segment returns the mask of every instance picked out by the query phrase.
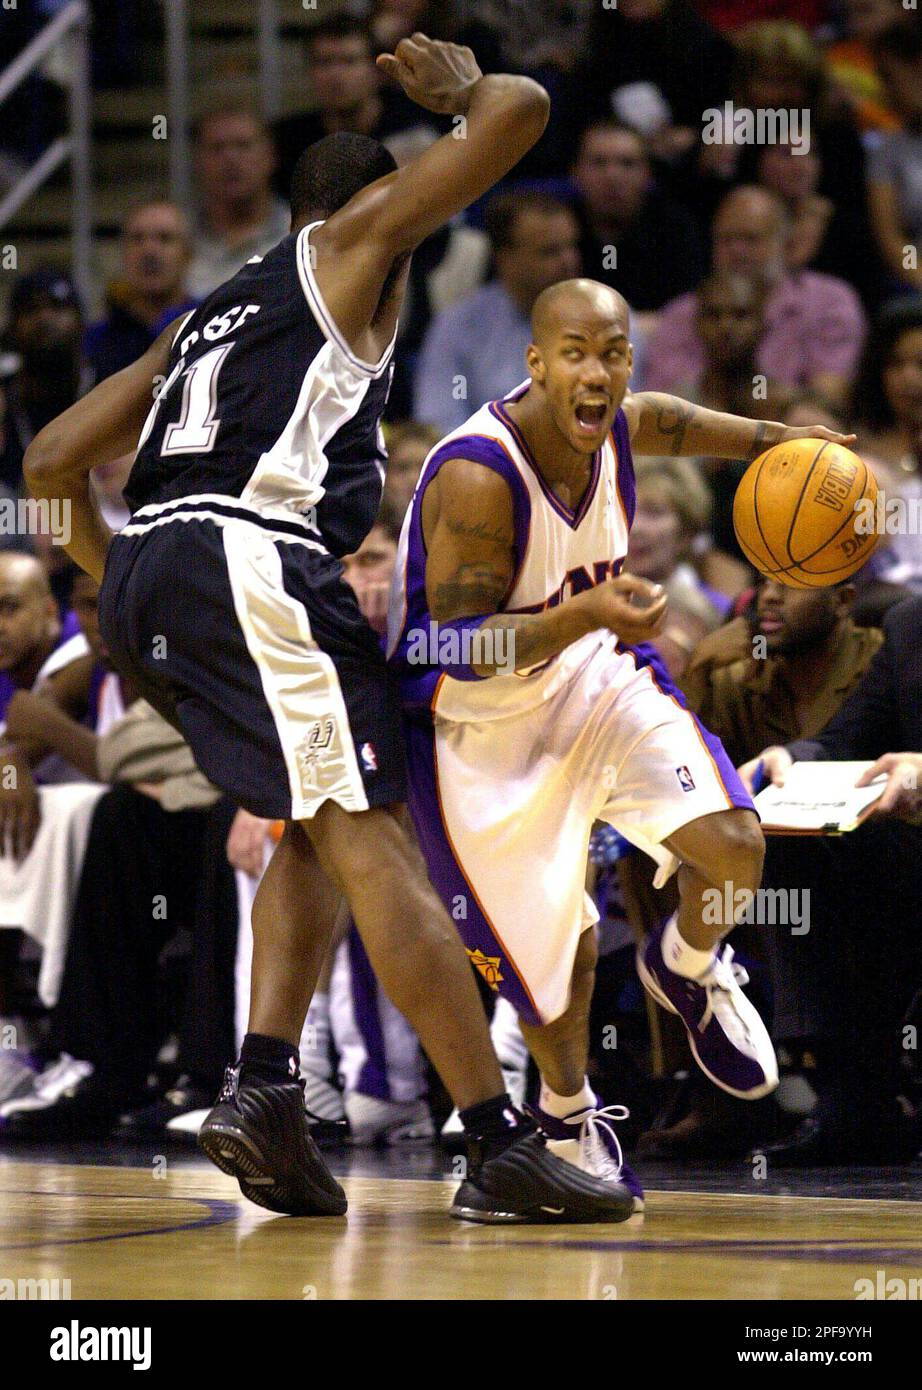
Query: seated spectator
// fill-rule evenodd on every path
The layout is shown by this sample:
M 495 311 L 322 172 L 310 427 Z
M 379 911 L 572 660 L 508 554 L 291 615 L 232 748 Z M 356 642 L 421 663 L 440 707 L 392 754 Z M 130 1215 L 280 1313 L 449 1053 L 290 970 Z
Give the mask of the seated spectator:
M 19 934 L 30 909 L 17 873 L 44 829 L 48 857 L 56 863 L 56 893 L 47 895 L 47 873 L 34 881 L 46 905 L 41 922 L 30 933 L 57 942 L 67 929 L 67 851 L 81 851 L 94 800 L 63 788 L 49 792 L 53 805 L 48 817 L 41 787 L 43 771 L 59 778 L 64 771 L 49 763 L 50 744 L 25 738 L 39 690 L 80 720 L 88 714 L 93 678 L 93 657 L 73 611 L 62 621 L 44 569 L 32 556 L 0 554 L 0 729 L 4 764 L 9 770 L 0 787 L 0 999 L 6 996 L 19 951 Z M 12 1097 L 32 1081 L 33 1069 L 22 1047 L 0 1049 L 0 1102 Z M 49 957 L 49 970 L 54 971 L 54 950 Z M 54 985 L 47 973 L 44 983 Z M 56 816 L 59 801 L 64 810 Z
M 915 300 L 894 303 L 881 311 L 866 348 L 862 368 L 854 388 L 852 410 L 857 420 L 862 452 L 867 455 L 885 499 L 922 509 L 922 302 Z M 896 518 L 896 532 L 881 539 L 895 559 L 882 573 L 881 578 L 922 588 L 922 537 L 908 510 L 905 525 Z
M 241 107 L 214 110 L 200 119 L 195 130 L 194 148 L 199 208 L 193 232 L 194 255 L 188 273 L 187 289 L 197 299 L 202 299 L 237 272 L 253 255 L 264 255 L 289 233 L 290 217 L 287 204 L 272 192 L 272 177 L 276 162 L 271 136 L 261 116 L 254 110 Z
M 761 279 L 740 272 L 719 270 L 711 273 L 698 287 L 696 294 L 695 333 L 703 352 L 699 377 L 679 384 L 676 394 L 707 407 L 749 417 L 779 418 L 790 391 L 764 379 L 755 361 L 766 333 L 765 316 L 766 291 Z M 735 563 L 727 593 L 737 593 L 750 572 L 736 541 L 732 520 L 733 497 L 747 465 L 745 461 L 701 458 L 700 463 L 712 493 L 713 507 L 710 530 L 714 548 Z
M 22 489 L 21 456 L 36 433 L 89 389 L 92 384 L 92 370 L 82 354 L 83 316 L 75 285 L 66 273 L 47 266 L 17 278 L 11 291 L 5 342 L 18 359 L 17 371 L 6 379 L 5 390 L 7 406 L 6 426 L 15 440 L 8 445 L 6 483 L 17 489 Z M 17 473 L 14 481 L 13 465 L 18 453 Z
M 580 274 L 579 231 L 575 215 L 563 204 L 538 192 L 498 195 L 489 205 L 487 227 L 493 248 L 497 276 L 487 284 L 435 317 L 426 335 L 417 365 L 413 417 L 446 432 L 457 427 L 485 402 L 507 393 L 526 378 L 525 351 L 531 339 L 529 314 L 536 297 L 548 284 Z
M 98 626 L 96 582 L 81 572 L 74 581 L 73 603 L 91 652 L 89 658 L 71 663 L 33 694 L 17 693 L 10 702 L 8 732 L 24 762 L 35 764 L 53 749 L 91 780 L 76 787 L 38 789 L 42 825 L 28 854 L 18 863 L 0 857 L 0 921 L 14 921 L 43 947 L 38 989 L 40 1002 L 50 1009 L 50 1040 L 15 1058 L 4 1057 L 6 1077 L 0 1074 L 0 1136 L 26 1138 L 107 1132 L 119 1111 L 144 1099 L 143 1085 L 159 1045 L 155 982 L 157 955 L 181 925 L 193 929 L 193 973 L 181 1035 L 181 1061 L 190 1078 L 180 1086 L 184 1103 L 206 1103 L 219 1083 L 224 1053 L 230 1047 L 235 910 L 232 881 L 220 854 L 232 810 L 198 772 L 178 735 L 112 672 Z M 53 879 L 56 891 L 49 901 L 46 884 Z M 10 1074 L 12 1060 L 20 1063 L 17 1077 Z M 165 1105 L 168 1118 L 176 1107 L 176 1100 Z
M 452 36 L 447 7 L 434 0 L 373 0 L 368 19 L 368 25 L 373 46 L 376 52 L 392 52 L 401 39 L 410 37 L 414 32 L 421 32 L 434 39 L 449 40 Z
M 578 193 L 584 229 L 581 248 L 584 273 L 620 291 L 636 311 L 658 310 L 666 301 L 696 286 L 704 270 L 704 253 L 693 216 L 657 186 L 645 140 L 630 127 L 612 119 L 591 123 L 582 133 L 571 176 Z
M 817 262 L 835 212 L 832 200 L 818 193 L 822 164 L 816 140 L 811 139 L 811 149 L 796 151 L 791 144 L 780 142 L 765 146 L 760 150 L 757 175 L 759 185 L 774 193 L 784 201 L 789 215 L 789 231 L 786 254 L 787 264 L 792 271 L 801 270 Z
M 784 257 L 789 229 L 785 208 L 777 197 L 758 187 L 740 187 L 727 195 L 718 209 L 713 226 L 714 268 L 753 275 L 764 286 L 766 331 L 757 353 L 757 367 L 771 380 L 793 387 L 811 387 L 837 400 L 842 398 L 854 374 L 865 333 L 865 318 L 856 293 L 843 281 L 808 270 L 790 271 Z M 673 390 L 680 383 L 700 377 L 704 350 L 695 333 L 697 301 L 690 292 L 672 301 L 662 311 L 650 347 L 645 385 L 648 389 Z
M 570 72 L 585 51 L 589 26 L 594 7 L 591 0 L 539 0 L 535 6 L 528 0 L 481 0 L 472 8 L 477 21 L 492 33 L 498 46 L 498 58 L 505 70 L 546 77 L 554 72 Z
M 36 433 L 71 405 L 93 385 L 93 372 L 83 353 L 84 320 L 76 289 L 68 274 L 46 266 L 15 280 L 10 299 L 6 342 L 18 362 L 16 370 L 7 376 L 3 390 L 7 407 L 4 421 L 6 485 L 19 496 L 25 492 L 22 476 L 22 456 Z M 62 546 L 53 544 L 52 536 L 40 531 L 30 538 L 29 548 L 41 557 L 50 576 L 53 591 L 60 601 L 67 583 L 67 556 Z
M 655 158 L 669 161 L 695 147 L 700 139 L 703 110 L 721 105 L 729 95 L 733 48 L 729 42 L 698 16 L 689 0 L 619 0 L 617 7 L 595 7 L 589 28 L 582 62 L 577 66 L 569 90 L 568 109 L 576 131 L 588 121 L 613 114 L 648 137 Z
M 233 1039 L 233 966 L 236 937 L 236 900 L 232 875 L 221 854 L 234 808 L 211 787 L 204 797 L 202 775 L 193 770 L 188 779 L 189 799 L 175 777 L 169 807 L 160 804 L 161 786 L 120 781 L 100 795 L 93 811 L 75 898 L 58 998 L 51 1014 L 49 1040 L 35 1052 L 41 1067 L 27 1090 L 0 1105 L 0 1141 L 107 1135 L 123 1111 L 128 1132 L 149 1129 L 160 1137 L 173 1113 L 213 1102 Z M 156 984 L 159 955 L 183 928 L 192 933 L 192 953 L 179 1029 L 180 1097 L 154 1100 L 155 1117 L 151 1120 L 146 1082 L 165 1037 Z M 150 722 L 173 736 L 171 728 L 149 710 Z M 126 718 L 143 708 L 139 701 Z
M 695 292 L 694 329 L 701 348 L 700 370 L 697 376 L 680 384 L 679 395 L 709 408 L 750 417 L 765 414 L 767 391 L 775 401 L 780 391 L 775 383 L 761 382 L 756 360 L 766 332 L 766 287 L 759 277 L 736 270 L 715 270 L 700 283 Z M 763 388 L 756 400 L 756 389 L 760 384 Z
M 871 220 L 880 252 L 895 283 L 917 292 L 922 291 L 922 265 L 918 259 L 922 240 L 922 19 L 917 12 L 905 16 L 875 40 L 874 47 L 882 77 L 893 104 L 904 122 L 904 129 L 883 134 L 869 155 L 868 190 Z
M 177 206 L 166 201 L 142 203 L 130 211 L 124 221 L 122 233 L 122 274 L 107 290 L 108 311 L 107 316 L 89 327 L 85 350 L 99 381 L 137 360 L 176 316 L 195 307 L 195 301 L 186 293 L 186 279 L 191 253 L 190 235 L 184 214 Z
M 18 370 L 18 359 L 14 354 L 0 351 L 0 489 L 4 498 L 15 499 L 22 486 L 22 462 L 23 450 L 14 423 L 10 417 L 6 385 Z M 12 548 L 30 550 L 31 545 L 27 536 L 4 536 L 0 542 L 0 549 Z
M 33 689 L 73 661 L 88 656 L 89 648 L 79 629 L 76 616 L 71 612 L 62 620 L 44 568 L 34 557 L 6 553 L 0 555 L 0 721 L 5 719 L 7 708 L 16 691 Z
M 718 625 L 730 607 L 730 600 L 703 584 L 690 561 L 694 541 L 708 526 L 711 502 L 708 489 L 693 461 L 682 458 L 644 458 L 636 460 L 636 506 L 625 567 L 629 572 L 666 588 L 670 601 L 666 628 L 656 644 L 674 680 L 678 678 L 696 644 L 706 633 Z
M 398 423 L 391 427 L 386 434 L 388 455 L 382 505 L 388 507 L 395 520 L 398 534 L 411 501 L 425 459 L 441 438 L 439 430 L 411 420 Z
M 809 892 L 809 931 L 794 937 L 783 929 L 763 934 L 774 947 L 775 1037 L 792 1056 L 804 1050 L 816 1064 L 810 1075 L 819 1103 L 791 1134 L 765 1149 L 771 1165 L 782 1166 L 839 1163 L 863 1164 L 912 1160 L 920 1146 L 920 1117 L 904 1094 L 904 1017 L 922 981 L 922 956 L 914 906 L 922 893 L 922 799 L 919 794 L 922 740 L 922 598 L 914 597 L 889 609 L 883 624 L 884 640 L 860 681 L 832 719 L 811 737 L 766 747 L 740 770 L 750 783 L 760 762 L 768 779 L 781 785 L 793 759 L 871 760 L 874 764 L 864 781 L 883 771 L 889 778 L 878 808 L 855 830 L 840 837 L 770 837 L 764 883 L 775 888 L 793 884 Z
M 400 164 L 443 131 L 441 120 L 409 100 L 395 84 L 385 83 L 375 63 L 375 49 L 372 34 L 366 23 L 339 11 L 312 25 L 304 37 L 308 83 L 315 107 L 275 121 L 273 132 L 279 158 L 277 189 L 286 196 L 295 164 L 305 148 L 327 135 L 346 130 L 383 140 Z
M 811 736 L 825 725 L 858 682 L 883 640 L 881 631 L 856 626 L 849 615 L 857 591 L 851 581 L 829 588 L 797 591 L 766 579 L 759 584 L 754 610 L 754 631 L 743 618 L 734 620 L 734 634 L 745 631 L 742 642 L 744 653 L 727 646 L 725 665 L 703 664 L 699 651 L 683 681 L 683 689 L 702 722 L 718 734 L 736 766 L 748 761 L 755 747 Z
M 879 72 L 874 47 L 875 39 L 906 12 L 900 0 L 845 0 L 845 36 L 827 49 L 826 60 L 831 77 L 850 103 L 860 129 L 864 131 L 890 132 L 900 129 L 900 115 L 894 110 Z
M 789 113 L 800 122 L 789 134 L 800 151 L 795 161 L 820 156 L 815 194 L 832 204 L 831 220 L 811 268 L 846 280 L 872 308 L 885 292 L 883 270 L 876 252 L 867 212 L 864 152 L 859 131 L 849 105 L 830 82 L 822 51 L 802 25 L 785 20 L 754 22 L 735 36 L 736 50 L 733 79 L 733 105 L 739 110 Z M 708 219 L 730 180 L 739 183 L 756 183 L 765 143 L 728 141 L 703 145 L 686 173 L 685 193 Z

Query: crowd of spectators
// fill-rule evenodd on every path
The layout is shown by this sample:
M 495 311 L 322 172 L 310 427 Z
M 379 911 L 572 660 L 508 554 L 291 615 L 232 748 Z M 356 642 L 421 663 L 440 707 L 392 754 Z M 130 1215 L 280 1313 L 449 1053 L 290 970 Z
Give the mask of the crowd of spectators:
M 401 163 L 451 127 L 384 83 L 374 56 L 416 29 L 472 45 L 484 69 L 526 71 L 548 86 L 554 105 L 546 134 L 499 190 L 424 243 L 413 260 L 386 420 L 390 461 L 380 519 L 345 571 L 371 624 L 381 632 L 398 533 L 423 459 L 441 435 L 524 379 L 531 305 L 545 286 L 582 273 L 619 289 L 632 308 L 633 388 L 666 391 L 737 414 L 852 430 L 889 503 L 909 504 L 855 582 L 805 594 L 757 580 L 735 544 L 730 509 L 743 464 L 651 458 L 637 462 L 637 508 L 627 568 L 668 587 L 671 613 L 659 652 L 694 708 L 752 774 L 763 750 L 790 746 L 797 757 L 872 758 L 922 749 L 922 266 L 922 16 L 899 0 L 625 0 L 610 8 L 581 0 L 380 0 L 312 21 L 303 43 L 308 105 L 269 126 L 255 105 L 213 103 L 193 126 L 195 206 L 184 211 L 157 190 L 123 211 L 120 273 L 105 289 L 105 314 L 89 323 L 66 266 L 46 266 L 15 280 L 0 344 L 0 499 L 23 497 L 22 454 L 35 433 L 94 384 L 140 356 L 164 326 L 288 233 L 287 177 L 304 146 L 343 129 L 380 137 Z M 92 1133 L 190 1134 L 235 1045 L 248 978 L 247 909 L 276 833 L 210 789 L 109 668 L 95 622 L 95 588 L 66 564 L 53 535 L 0 536 L 0 719 L 13 782 L 0 793 L 0 1097 L 0 1138 Z M 904 803 L 839 841 L 772 843 L 765 882 L 813 890 L 811 933 L 743 929 L 740 949 L 786 1062 L 779 1100 L 746 1109 L 696 1082 L 669 1089 L 688 1059 L 647 1017 L 630 966 L 634 938 L 667 903 L 654 898 L 640 857 L 606 832 L 591 852 L 604 952 L 594 1008 L 593 1062 L 601 1090 L 628 1091 L 648 1154 L 738 1153 L 771 1140 L 777 1163 L 910 1158 L 922 1143 L 922 1067 L 901 1042 L 922 996 L 916 911 L 922 843 L 917 804 Z M 301 1043 L 308 1102 L 325 1121 L 349 1120 L 356 1141 L 431 1139 L 426 1073 L 412 1034 L 374 989 L 357 935 L 345 918 Z M 493 1037 L 518 1095 L 526 1088 L 526 1057 L 514 1020 L 497 1008 Z M 93 478 L 105 516 L 118 527 L 130 456 Z M 730 110 L 797 117 L 763 141 L 733 139 Z M 628 1052 L 612 1059 L 596 1034 L 604 1023 L 620 1023 Z M 724 114 L 724 139 L 704 138 L 715 112 Z

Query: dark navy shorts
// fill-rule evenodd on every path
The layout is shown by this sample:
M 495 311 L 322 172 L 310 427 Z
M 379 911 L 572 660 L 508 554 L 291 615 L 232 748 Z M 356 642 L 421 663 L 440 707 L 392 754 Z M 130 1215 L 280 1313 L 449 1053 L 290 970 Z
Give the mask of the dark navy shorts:
M 114 665 L 185 737 L 203 774 L 245 808 L 262 817 L 300 820 L 312 817 L 324 801 L 333 800 L 349 812 L 405 800 L 405 773 L 398 694 L 379 642 L 342 577 L 342 565 L 317 544 L 299 538 L 300 528 L 260 517 L 244 508 L 204 501 L 197 506 L 186 502 L 142 508 L 112 541 L 99 601 L 100 629 Z

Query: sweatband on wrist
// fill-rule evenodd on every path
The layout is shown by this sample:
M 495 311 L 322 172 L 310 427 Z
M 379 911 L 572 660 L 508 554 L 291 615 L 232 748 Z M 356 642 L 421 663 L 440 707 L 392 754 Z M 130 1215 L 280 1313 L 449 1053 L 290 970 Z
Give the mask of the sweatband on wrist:
M 493 640 L 491 635 L 478 636 L 480 628 L 492 615 L 483 615 L 475 618 L 458 618 L 440 624 L 431 619 L 426 628 L 410 630 L 407 657 L 409 663 L 438 669 L 455 679 L 465 681 L 487 679 L 472 668 L 481 662 L 485 654 L 492 661 Z

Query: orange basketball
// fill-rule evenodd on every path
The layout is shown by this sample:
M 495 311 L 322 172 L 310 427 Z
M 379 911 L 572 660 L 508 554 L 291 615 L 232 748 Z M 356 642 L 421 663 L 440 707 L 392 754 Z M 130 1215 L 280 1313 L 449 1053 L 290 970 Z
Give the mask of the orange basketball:
M 834 443 L 806 438 L 774 446 L 751 463 L 735 492 L 732 523 L 741 548 L 751 564 L 765 576 L 792 588 L 828 587 L 849 578 L 871 557 L 879 538 L 874 523 L 877 483 L 868 465 L 848 449 Z M 871 505 L 858 507 L 863 498 Z

